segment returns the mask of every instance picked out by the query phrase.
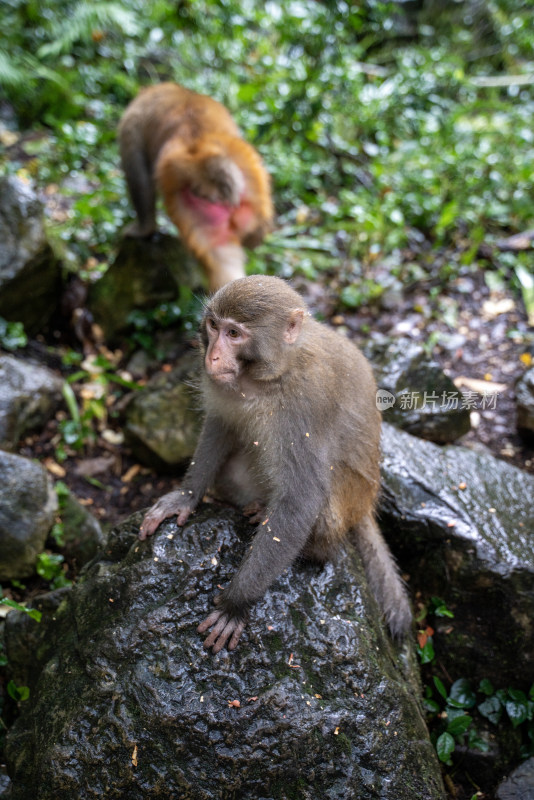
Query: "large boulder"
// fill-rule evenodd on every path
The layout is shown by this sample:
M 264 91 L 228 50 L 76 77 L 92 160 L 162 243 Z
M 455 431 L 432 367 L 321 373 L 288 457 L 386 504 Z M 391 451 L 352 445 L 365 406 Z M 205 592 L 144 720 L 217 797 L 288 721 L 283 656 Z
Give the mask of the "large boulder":
M 381 519 L 400 562 L 426 597 L 439 596 L 454 613 L 454 619 L 436 619 L 436 642 L 440 661 L 451 676 L 477 679 L 488 678 L 498 687 L 530 687 L 534 666 L 534 551 L 532 540 L 534 529 L 534 477 L 491 456 L 460 447 L 441 447 L 420 440 L 389 425 L 384 425 L 382 444 L 383 450 Z
M 175 237 L 159 234 L 149 239 L 124 238 L 121 242 L 115 260 L 101 279 L 91 285 L 88 298 L 88 305 L 96 320 L 103 330 L 107 339 L 112 340 L 131 326 L 131 314 L 135 311 L 153 311 L 159 304 L 176 302 L 180 296 L 180 286 L 198 289 L 203 282 L 198 265 L 193 257 Z
M 9 580 L 25 578 L 34 574 L 37 556 L 43 551 L 45 542 L 54 522 L 58 505 L 57 496 L 48 473 L 42 466 L 35 462 L 20 456 L 0 451 L 0 580 Z
M 360 561 L 351 547 L 323 569 L 300 563 L 285 571 L 254 610 L 246 633 L 235 652 L 208 653 L 196 628 L 210 607 L 217 585 L 228 581 L 245 551 L 251 528 L 238 514 L 202 508 L 182 530 L 169 520 L 145 543 L 137 539 L 140 515 L 130 518 L 111 534 L 107 548 L 87 566 L 79 583 L 66 593 L 35 604 L 44 611 L 40 626 L 17 611 L 6 619 L 6 648 L 15 681 L 31 687 L 31 695 L 7 738 L 7 762 L 13 782 L 11 800 L 84 800 L 100 796 L 110 800 L 242 798 L 281 798 L 384 800 L 444 800 L 440 773 L 419 706 L 419 690 L 409 646 L 399 653 L 388 638 L 364 579 Z
M 48 323 L 58 308 L 61 284 L 60 265 L 48 242 L 44 226 L 43 207 L 30 185 L 15 176 L 0 178 L 0 316 L 11 321 L 21 321 L 28 333 L 36 333 Z
M 0 355 L 0 449 L 11 450 L 15 449 L 21 437 L 30 430 L 43 426 L 58 408 L 62 401 L 63 380 L 48 368 L 21 360 L 8 355 Z
M 386 420 L 398 427 L 422 438 L 439 443 L 452 442 L 470 431 L 470 411 L 461 393 L 436 361 L 431 360 L 421 346 L 408 338 L 392 340 L 370 340 L 365 348 L 365 354 L 371 361 L 380 392 L 378 399 Z
M 134 395 L 126 410 L 125 433 L 127 441 L 133 452 L 141 462 L 157 468 L 164 468 L 183 463 L 192 457 L 196 446 L 201 425 L 201 418 L 198 399 L 190 387 L 194 380 L 198 380 L 198 357 L 189 355 L 181 359 L 177 366 L 169 373 L 162 372 L 157 374 L 146 387 Z

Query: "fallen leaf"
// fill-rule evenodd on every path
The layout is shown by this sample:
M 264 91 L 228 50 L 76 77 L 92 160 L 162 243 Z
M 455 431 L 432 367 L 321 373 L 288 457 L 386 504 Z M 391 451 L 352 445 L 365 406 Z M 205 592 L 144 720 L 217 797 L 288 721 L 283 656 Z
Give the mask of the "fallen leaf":
M 51 458 L 46 458 L 43 462 L 44 466 L 50 473 L 56 477 L 60 478 L 65 477 L 66 471 L 64 468 Z
M 503 298 L 495 301 L 490 299 L 485 301 L 482 306 L 482 314 L 487 320 L 491 320 L 502 314 L 515 310 L 516 304 L 512 298 Z
M 110 455 L 106 455 L 104 456 L 85 459 L 79 462 L 76 466 L 76 473 L 81 476 L 86 477 L 91 477 L 108 472 L 113 466 L 115 462 L 114 456 Z
M 132 765 L 136 767 L 137 767 L 138 763 L 137 755 L 138 751 L 137 745 L 135 745 L 134 748 L 132 755 Z
M 141 465 L 135 464 L 129 468 L 125 474 L 121 478 L 122 483 L 128 483 L 141 472 Z
M 459 388 L 463 386 L 471 390 L 481 394 L 486 394 L 499 393 L 504 391 L 508 388 L 506 384 L 493 382 L 491 381 L 472 378 L 465 376 L 459 376 L 453 379 L 454 385 Z

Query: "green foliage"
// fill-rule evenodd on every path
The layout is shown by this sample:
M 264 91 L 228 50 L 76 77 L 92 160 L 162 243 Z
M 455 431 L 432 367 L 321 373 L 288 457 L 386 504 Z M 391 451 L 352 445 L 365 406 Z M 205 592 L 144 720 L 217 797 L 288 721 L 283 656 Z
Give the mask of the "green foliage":
M 0 603 L 15 609 L 21 611 L 25 612 L 31 618 L 38 622 L 41 622 L 42 613 L 35 609 L 29 609 L 13 600 L 5 597 L 0 597 Z
M 493 725 L 502 725 L 508 722 L 515 728 L 522 726 L 524 744 L 522 748 L 524 758 L 534 754 L 534 684 L 528 694 L 518 689 L 510 688 L 495 691 L 490 681 L 486 679 L 482 680 L 476 692 L 472 689 L 470 682 L 463 678 L 454 681 L 448 692 L 441 679 L 433 675 L 433 687 L 426 686 L 424 694 L 424 705 L 431 718 L 431 734 L 440 760 L 450 766 L 456 744 L 466 744 L 470 747 L 484 751 L 489 749 L 487 742 L 478 734 L 476 726 L 473 722 L 473 711 L 485 718 Z
M 63 555 L 59 554 L 45 552 L 40 554 L 37 559 L 36 570 L 39 575 L 45 580 L 49 582 L 51 589 L 55 589 L 71 585 L 73 582 L 67 579 L 63 570 L 62 566 L 64 559 Z
M 453 281 L 461 268 L 477 269 L 479 244 L 534 225 L 531 195 L 534 143 L 531 121 L 534 109 L 534 86 L 505 78 L 528 72 L 534 60 L 529 10 L 522 0 L 502 0 L 478 5 L 472 25 L 464 22 L 464 3 L 449 4 L 432 17 L 405 11 L 401 5 L 373 0 L 358 4 L 274 0 L 266 5 L 249 0 L 199 0 L 193 3 L 102 2 L 8 0 L 0 33 L 0 93 L 12 103 L 23 124 L 48 127 L 46 138 L 24 142 L 23 151 L 34 159 L 8 165 L 10 169 L 25 168 L 42 185 L 56 182 L 70 212 L 50 225 L 55 236 L 63 241 L 78 270 L 89 279 L 106 268 L 118 234 L 131 212 L 118 162 L 114 130 L 122 110 L 141 85 L 171 79 L 224 101 L 236 116 L 246 137 L 257 144 L 272 174 L 278 214 L 278 229 L 250 259 L 250 269 L 288 275 L 299 272 L 314 280 L 327 270 L 339 274 L 342 303 L 351 309 L 377 300 L 384 291 L 384 258 L 393 272 L 402 268 L 405 251 L 415 245 L 460 247 L 462 255 L 437 277 L 437 289 Z M 532 270 L 523 254 L 508 254 L 502 262 L 532 314 Z M 493 77 L 504 78 L 504 85 L 492 84 Z
M 117 394 L 123 389 L 134 390 L 140 388 L 136 382 L 123 377 L 114 370 L 114 365 L 105 357 L 100 355 L 87 360 L 86 369 L 81 369 L 70 375 L 63 385 L 62 392 L 70 417 L 60 421 L 59 425 L 62 441 L 56 450 L 56 457 L 60 462 L 67 457 L 66 447 L 78 451 L 95 440 L 99 426 L 104 425 L 107 419 L 109 398 L 114 392 L 114 386 L 118 386 Z M 78 384 L 78 391 L 81 396 L 81 408 L 72 384 Z
M 133 310 L 128 317 L 128 324 L 133 327 L 132 339 L 146 351 L 158 355 L 154 335 L 158 329 L 174 327 L 179 325 L 182 330 L 187 331 L 196 330 L 202 313 L 202 301 L 200 297 L 193 294 L 192 289 L 181 286 L 178 301 L 170 303 L 163 303 L 151 310 Z
M 18 322 L 9 322 L 0 316 L 0 346 L 10 351 L 18 349 L 26 346 L 28 341 L 22 323 Z
M 7 690 L 8 694 L 11 698 L 17 702 L 25 701 L 29 698 L 30 694 L 30 689 L 26 686 L 17 686 L 13 680 L 10 680 L 7 685 Z

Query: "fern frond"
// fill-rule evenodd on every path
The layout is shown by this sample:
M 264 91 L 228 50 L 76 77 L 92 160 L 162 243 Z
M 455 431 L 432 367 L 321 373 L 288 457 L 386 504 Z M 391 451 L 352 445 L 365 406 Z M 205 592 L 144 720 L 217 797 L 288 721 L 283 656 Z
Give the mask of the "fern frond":
M 6 87 L 18 89 L 22 87 L 28 80 L 29 76 L 27 71 L 22 65 L 15 63 L 11 57 L 4 51 L 0 49 L 0 84 Z
M 56 40 L 40 47 L 37 54 L 39 58 L 54 57 L 70 52 L 74 43 L 78 41 L 86 42 L 90 41 L 94 31 L 98 29 L 116 29 L 129 36 L 134 36 L 141 30 L 135 13 L 122 7 L 119 3 L 107 2 L 80 2 L 76 6 L 71 17 L 63 22 L 52 31 Z

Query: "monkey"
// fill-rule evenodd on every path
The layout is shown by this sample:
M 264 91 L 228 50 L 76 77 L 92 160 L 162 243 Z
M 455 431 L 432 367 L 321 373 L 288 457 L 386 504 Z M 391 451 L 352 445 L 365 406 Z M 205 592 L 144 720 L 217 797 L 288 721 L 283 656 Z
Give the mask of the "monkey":
M 207 274 L 210 291 L 215 291 L 230 280 L 244 276 L 245 255 L 243 247 L 256 247 L 272 227 L 273 213 L 269 176 L 256 149 L 242 138 L 235 122 L 225 107 L 213 99 L 173 83 L 166 82 L 142 90 L 127 107 L 119 125 L 119 145 L 123 170 L 138 220 L 125 231 L 128 236 L 148 237 L 156 231 L 156 186 L 161 192 L 168 215 L 177 227 L 185 244 L 202 264 Z
M 235 648 L 247 623 L 250 610 L 281 572 L 300 556 L 323 563 L 332 558 L 346 537 L 353 539 L 364 564 L 370 587 L 383 611 L 393 637 L 402 639 L 411 624 L 411 612 L 407 592 L 394 560 L 374 518 L 378 489 L 381 415 L 376 405 L 376 386 L 369 363 L 354 343 L 313 318 L 299 294 L 280 278 L 256 275 L 235 280 L 221 288 L 206 304 L 200 326 L 201 349 L 204 360 L 201 382 L 205 418 L 196 450 L 180 489 L 164 495 L 145 515 L 138 534 L 141 540 L 153 534 L 163 520 L 174 515 L 179 526 L 183 526 L 210 486 L 244 509 L 258 523 L 252 544 L 228 586 L 214 600 L 216 607 L 198 627 L 200 634 L 211 629 L 203 645 L 217 653 L 226 645 L 230 651 Z

